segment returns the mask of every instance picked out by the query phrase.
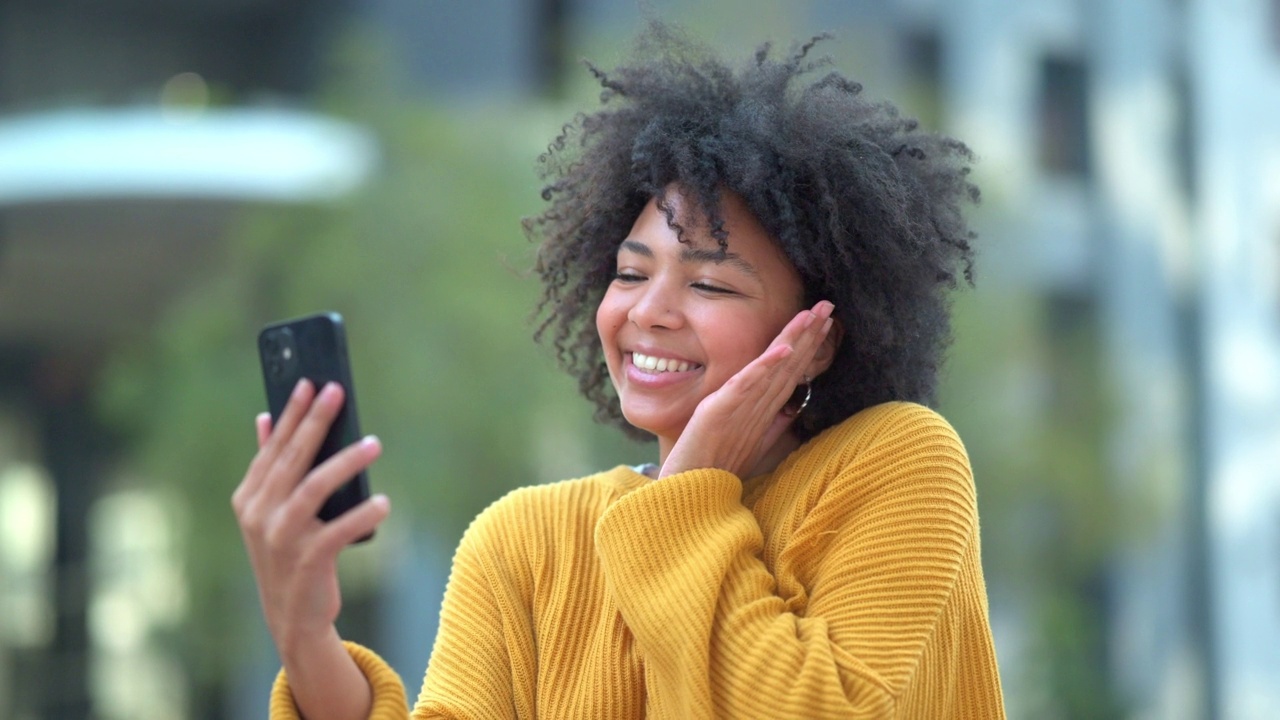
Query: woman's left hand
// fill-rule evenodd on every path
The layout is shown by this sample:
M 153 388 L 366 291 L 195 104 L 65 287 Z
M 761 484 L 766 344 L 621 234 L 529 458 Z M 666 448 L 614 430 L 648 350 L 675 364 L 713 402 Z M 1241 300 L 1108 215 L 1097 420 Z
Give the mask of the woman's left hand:
M 681 435 L 663 462 L 659 477 L 697 468 L 719 468 L 743 477 L 748 476 L 796 418 L 782 411 L 831 329 L 833 304 L 824 300 L 793 318 L 764 352 L 700 402 Z

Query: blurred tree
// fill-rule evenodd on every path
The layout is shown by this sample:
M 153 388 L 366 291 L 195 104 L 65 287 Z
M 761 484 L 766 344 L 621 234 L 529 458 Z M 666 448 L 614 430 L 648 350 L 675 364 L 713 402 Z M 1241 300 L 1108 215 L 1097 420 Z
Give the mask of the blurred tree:
M 1021 618 L 1030 637 L 1012 639 L 1001 649 L 1013 649 L 1021 664 L 1001 656 L 1006 690 L 1022 690 L 1009 710 L 1037 718 L 1124 718 L 1107 666 L 1105 572 L 1108 555 L 1117 540 L 1115 506 L 1103 450 L 1111 413 L 1110 397 L 1097 366 L 1101 359 L 1094 309 L 1077 299 L 1039 295 L 1000 286 L 960 295 L 956 306 L 956 338 L 943 391 L 943 410 L 967 445 L 979 491 L 984 562 L 991 596 L 998 610 Z

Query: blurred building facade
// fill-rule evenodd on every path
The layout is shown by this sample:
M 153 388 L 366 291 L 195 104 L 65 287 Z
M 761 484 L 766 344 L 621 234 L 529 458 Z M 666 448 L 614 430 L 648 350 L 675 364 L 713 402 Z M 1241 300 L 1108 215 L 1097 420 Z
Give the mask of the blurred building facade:
M 1097 327 L 1096 363 L 1117 402 L 1105 453 L 1117 505 L 1144 509 L 1116 553 L 1097 603 L 1107 631 L 1103 661 L 1130 717 L 1253 719 L 1280 714 L 1280 363 L 1280 30 L 1280 4 L 1272 0 L 1029 0 L 902 0 L 896 2 L 797 2 L 788 13 L 798 33 L 829 28 L 859 38 L 888 90 L 924 87 L 932 123 L 977 148 L 988 204 L 999 207 L 998 224 L 983 226 L 987 282 L 1026 286 L 1065 324 L 1088 322 Z M 102 355 L 145 332 L 165 302 L 216 261 L 226 221 L 245 202 L 314 202 L 343 193 L 371 171 L 375 149 L 360 129 L 306 110 L 336 32 L 353 22 L 383 38 L 408 94 L 467 101 L 489 94 L 536 97 L 560 94 L 573 40 L 598 33 L 626 37 L 639 22 L 634 3 L 495 0 L 471 3 L 374 0 L 45 3 L 37 0 L 0 0 L 0 516 L 2 598 L 15 617 L 0 635 L 0 704 L 15 718 L 141 717 L 111 687 L 167 699 L 155 717 L 180 717 L 190 701 L 165 657 L 138 648 L 148 628 L 127 627 L 130 588 L 172 586 L 172 532 L 152 498 L 108 497 L 114 439 L 96 423 L 86 398 Z M 428 579 L 389 586 L 386 649 L 413 685 L 435 628 L 420 618 L 444 571 L 437 567 Z M 1002 663 L 1023 656 L 1029 630 L 1012 599 L 992 597 Z M 195 717 L 255 715 L 272 662 L 268 654 L 246 674 L 258 683 Z M 142 687 L 91 663 L 109 653 L 153 684 Z M 263 146 L 295 143 L 295 153 L 269 167 L 249 162 Z M 179 622 L 181 597 L 158 601 L 145 617 Z M 1012 717 L 1018 717 L 1021 669 L 1005 664 Z M 121 159 L 92 152 L 141 137 Z M 399 577 L 420 577 L 422 562 L 409 552 Z M 670 1 L 659 8 L 679 20 L 690 5 Z M 113 574 L 93 567 L 150 569 Z M 192 159 L 193 143 L 213 150 Z M 215 173 L 218 155 L 235 160 Z
M 1051 0 L 1023 3 L 969 0 L 951 3 L 910 3 L 938 29 L 949 129 L 973 144 L 1003 178 L 995 189 L 1013 210 L 1005 227 L 992 229 L 1017 260 L 1008 281 L 1032 283 L 1053 302 L 1098 320 L 1105 377 L 1098 380 L 1115 394 L 1114 427 L 1105 449 L 1116 502 L 1133 525 L 1122 533 L 1101 605 L 1106 617 L 1109 675 L 1131 716 L 1170 718 L 1265 718 L 1280 710 L 1280 559 L 1276 518 L 1280 516 L 1280 396 L 1275 378 L 1280 377 L 1280 215 L 1276 206 L 1280 97 L 1280 10 L 1275 2 L 1147 1 L 1100 3 Z
M 373 147 L 360 130 L 304 110 L 344 11 L 341 3 L 250 0 L 180 3 L 134 0 L 95 3 L 6 0 L 0 3 L 0 604 L 0 716 L 16 720 L 66 718 L 182 718 L 195 699 L 171 643 L 156 642 L 181 625 L 184 599 L 177 529 L 161 498 L 116 490 L 121 439 L 103 427 L 92 406 L 92 390 L 106 356 L 144 337 L 171 299 L 215 267 L 227 225 L 247 202 L 308 202 L 342 193 L 368 171 Z

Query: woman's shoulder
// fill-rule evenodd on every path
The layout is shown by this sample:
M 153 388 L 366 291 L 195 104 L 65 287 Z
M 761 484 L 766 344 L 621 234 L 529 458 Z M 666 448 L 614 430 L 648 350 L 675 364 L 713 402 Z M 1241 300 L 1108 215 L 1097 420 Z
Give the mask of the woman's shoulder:
M 934 409 L 918 403 L 903 401 L 891 401 L 867 407 L 835 426 L 850 432 L 879 433 L 909 429 L 929 429 L 946 433 L 954 437 L 955 431 L 947 420 Z
M 552 482 L 522 486 L 511 490 L 492 504 L 491 508 L 509 509 L 552 508 L 562 509 L 566 507 L 610 500 L 648 482 L 647 478 L 632 467 L 620 465 L 615 467 L 583 476 Z
M 822 432 L 809 443 L 810 449 L 834 453 L 842 457 L 861 454 L 872 449 L 896 449 L 902 453 L 948 451 L 967 457 L 963 444 L 954 428 L 945 418 L 933 409 L 916 403 L 895 401 L 880 404 L 866 408 Z
M 646 482 L 647 478 L 626 466 L 618 466 L 611 469 L 576 478 L 548 483 L 523 486 L 511 490 L 493 502 L 476 516 L 467 532 L 467 536 L 475 538 L 516 533 L 530 535 L 545 531 L 559 533 L 575 525 L 591 526 L 607 506 L 623 494 Z
M 792 474 L 809 482 L 822 477 L 823 492 L 879 492 L 942 493 L 963 498 L 967 505 L 974 495 L 972 474 L 967 453 L 956 431 L 941 414 L 923 405 L 907 402 L 890 402 L 866 408 L 820 434 L 794 453 L 788 468 Z

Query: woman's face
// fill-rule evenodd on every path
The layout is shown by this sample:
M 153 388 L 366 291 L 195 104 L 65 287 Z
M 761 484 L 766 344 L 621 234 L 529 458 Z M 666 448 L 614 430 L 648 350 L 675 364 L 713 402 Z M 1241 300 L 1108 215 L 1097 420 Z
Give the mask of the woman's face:
M 707 232 L 706 223 L 687 220 L 685 199 L 673 189 L 668 191 L 666 200 L 685 230 L 686 243 L 681 243 L 653 199 L 646 205 L 617 253 L 617 274 L 598 307 L 596 323 L 611 379 L 620 399 L 623 414 L 629 423 L 657 435 L 664 454 L 680 435 L 699 402 L 763 352 L 802 307 L 803 287 L 798 274 L 738 196 L 726 192 L 721 199 L 725 228 L 729 232 L 727 253 L 721 256 L 718 243 Z

